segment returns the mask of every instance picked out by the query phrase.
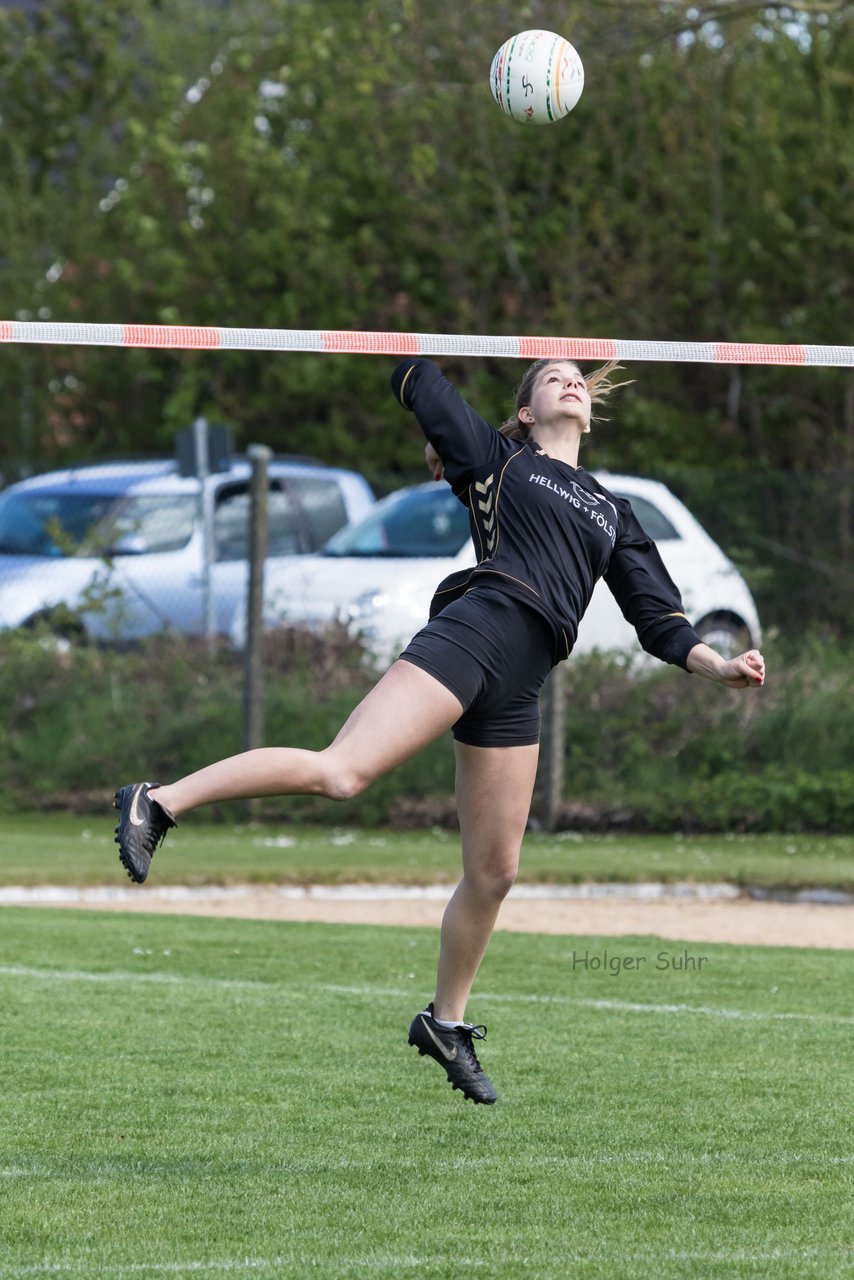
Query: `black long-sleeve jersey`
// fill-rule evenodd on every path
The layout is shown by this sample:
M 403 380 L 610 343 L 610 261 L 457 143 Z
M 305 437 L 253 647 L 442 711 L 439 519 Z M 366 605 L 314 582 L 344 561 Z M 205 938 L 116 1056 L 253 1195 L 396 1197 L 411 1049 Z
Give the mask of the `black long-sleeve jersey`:
M 465 586 L 489 582 L 543 614 L 555 632 L 555 661 L 569 656 L 597 580 L 603 576 L 627 621 L 636 629 L 642 647 L 661 660 L 685 667 L 689 651 L 701 640 L 684 615 L 681 597 L 651 539 L 644 533 L 627 500 L 609 493 L 592 474 L 548 456 L 534 440 L 509 440 L 477 414 L 431 361 L 412 357 L 399 364 L 392 377 L 392 387 L 400 403 L 414 413 L 425 435 L 443 461 L 445 476 L 459 500 L 468 508 L 478 563 L 469 573 Z M 438 589 L 459 595 L 460 585 L 449 580 Z

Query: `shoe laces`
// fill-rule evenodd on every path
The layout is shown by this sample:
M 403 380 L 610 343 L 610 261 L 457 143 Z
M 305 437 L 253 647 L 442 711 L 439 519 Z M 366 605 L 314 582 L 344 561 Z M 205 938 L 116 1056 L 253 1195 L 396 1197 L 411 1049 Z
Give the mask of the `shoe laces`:
M 463 1049 L 471 1064 L 476 1071 L 482 1074 L 483 1070 L 477 1056 L 473 1043 L 473 1039 L 485 1040 L 487 1036 L 487 1027 L 481 1024 L 477 1025 L 464 1024 L 456 1029 L 462 1036 Z
M 149 855 L 153 855 L 156 850 L 164 842 L 167 828 L 164 828 L 161 832 L 157 832 L 152 829 L 147 829 L 142 838 L 142 843 L 144 848 Z
M 156 801 L 152 801 L 149 821 L 144 833 L 142 842 L 147 852 L 152 855 L 163 842 L 169 829 L 177 824 Z

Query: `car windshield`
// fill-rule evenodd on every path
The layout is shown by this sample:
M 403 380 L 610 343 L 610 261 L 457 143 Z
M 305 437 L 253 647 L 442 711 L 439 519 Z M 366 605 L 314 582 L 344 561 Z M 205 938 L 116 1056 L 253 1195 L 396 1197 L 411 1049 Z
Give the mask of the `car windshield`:
M 633 511 L 643 530 L 647 536 L 656 542 L 671 540 L 678 540 L 680 536 L 668 518 L 650 501 L 636 495 L 630 495 L 617 491 L 617 496 L 623 497 L 629 500 Z
M 156 496 L 118 498 L 113 494 L 8 491 L 0 496 L 0 553 L 56 558 L 80 555 L 115 555 L 170 550 L 183 546 L 191 536 L 197 501 L 192 495 Z
M 435 489 L 417 489 L 401 491 L 381 500 L 365 519 L 339 531 L 325 546 L 324 555 L 340 557 L 449 557 L 457 554 L 471 536 L 467 511 L 446 487 Z
M 0 553 L 50 557 L 63 557 L 75 554 L 89 530 L 101 520 L 116 498 L 112 495 L 8 491 L 0 495 Z

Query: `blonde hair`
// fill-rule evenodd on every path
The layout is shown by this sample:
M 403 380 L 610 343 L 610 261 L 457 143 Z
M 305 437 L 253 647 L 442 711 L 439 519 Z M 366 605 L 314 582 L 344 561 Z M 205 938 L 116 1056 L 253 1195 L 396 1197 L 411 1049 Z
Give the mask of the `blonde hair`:
M 526 371 L 515 392 L 515 406 L 513 415 L 504 422 L 500 429 L 500 433 L 512 439 L 527 440 L 530 434 L 528 424 L 522 423 L 519 418 L 519 410 L 528 405 L 534 384 L 538 376 L 546 367 L 559 363 L 569 363 L 579 367 L 574 361 L 566 360 L 541 359 L 534 362 Z M 615 390 L 631 384 L 632 380 L 617 382 L 611 381 L 612 375 L 623 367 L 617 361 L 612 360 L 583 376 L 594 407 L 606 402 Z M 594 413 L 592 420 L 597 421 L 606 420 Z

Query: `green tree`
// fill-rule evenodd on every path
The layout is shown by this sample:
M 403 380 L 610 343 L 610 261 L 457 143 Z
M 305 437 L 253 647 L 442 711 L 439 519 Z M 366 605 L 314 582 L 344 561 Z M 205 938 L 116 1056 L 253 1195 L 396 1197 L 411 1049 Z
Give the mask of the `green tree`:
M 251 0 L 230 6 L 124 1 L 105 10 L 93 0 L 56 0 L 33 19 L 0 19 L 0 213 L 5 233 L 0 272 L 8 312 L 58 318 L 229 326 L 847 343 L 854 328 L 854 134 L 854 28 L 851 6 L 831 0 L 789 5 L 608 0 L 599 5 L 470 0 L 464 5 L 428 6 L 411 1 Z M 174 432 L 198 412 L 233 423 L 240 444 L 257 439 L 392 478 L 419 467 L 419 437 L 386 393 L 391 360 L 329 355 L 8 348 L 2 464 L 171 449 Z M 629 371 L 636 382 L 590 445 L 590 463 L 648 472 L 677 467 L 789 473 L 827 467 L 844 480 L 854 463 L 854 397 L 850 372 L 647 363 Z M 541 130 L 517 125 L 495 109 L 486 82 L 492 53 L 512 31 L 535 25 L 562 29 L 583 53 L 588 87 L 568 121 Z M 448 368 L 492 421 L 505 417 L 518 363 L 448 359 Z M 854 505 L 850 489 L 837 484 L 830 545 L 804 522 L 802 553 L 845 568 L 850 564 Z

